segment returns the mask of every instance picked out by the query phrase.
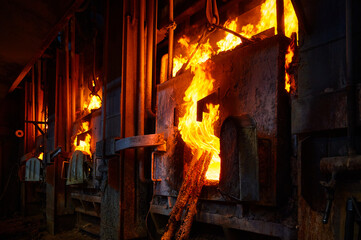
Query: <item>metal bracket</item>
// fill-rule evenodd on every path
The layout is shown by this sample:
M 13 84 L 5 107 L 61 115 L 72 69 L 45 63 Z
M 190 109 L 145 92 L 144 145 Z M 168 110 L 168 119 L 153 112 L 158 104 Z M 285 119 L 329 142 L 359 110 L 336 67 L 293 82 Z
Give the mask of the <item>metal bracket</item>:
M 115 155 L 121 151 L 127 149 L 146 147 L 155 147 L 160 146 L 165 144 L 166 142 L 164 139 L 164 135 L 162 134 L 148 134 L 150 135 L 131 136 L 133 137 L 123 138 L 115 138 L 107 139 L 106 142 L 105 147 L 106 147 L 105 151 L 105 155 L 107 156 L 111 156 Z M 99 144 L 97 143 L 98 146 L 102 146 L 101 145 L 100 141 Z
M 32 123 L 39 132 L 43 135 L 45 134 L 43 130 L 37 125 L 40 124 L 48 124 L 48 122 L 35 121 L 31 121 L 25 120 L 25 123 Z
M 156 164 L 155 166 L 155 162 L 154 155 L 157 154 L 161 154 L 165 152 L 166 152 L 166 144 L 162 144 L 164 145 L 161 145 L 155 149 L 156 150 L 152 152 L 151 157 L 151 180 L 154 182 L 159 182 L 163 180 L 161 179 L 159 179 L 155 178 L 155 171 L 154 171 Z

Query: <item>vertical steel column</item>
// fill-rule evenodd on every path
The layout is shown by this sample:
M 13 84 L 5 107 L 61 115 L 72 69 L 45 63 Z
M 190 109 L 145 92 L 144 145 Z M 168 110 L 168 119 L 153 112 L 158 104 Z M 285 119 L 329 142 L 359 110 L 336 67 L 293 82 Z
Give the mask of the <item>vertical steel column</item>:
M 147 117 L 148 118 L 155 115 L 152 111 L 152 98 L 153 76 L 153 57 L 154 53 L 153 49 L 154 45 L 154 27 L 155 29 L 154 22 L 154 0 L 148 0 L 147 3 L 148 4 L 147 9 L 147 61 L 146 66 L 147 68 L 146 81 L 145 102 L 145 106 Z
M 284 0 L 276 0 L 277 18 L 277 34 L 279 35 L 283 35 L 285 34 L 284 21 Z
M 75 68 L 76 68 L 76 64 L 75 47 L 75 25 L 76 21 L 75 14 L 70 20 L 70 28 L 71 48 L 70 56 L 71 60 L 71 84 L 72 88 L 70 89 L 71 99 L 71 123 L 73 123 L 76 119 L 75 115 L 76 109 L 75 111 L 76 105 L 76 93 L 78 89 L 77 88 L 76 80 L 77 80 Z
M 169 32 L 168 47 L 168 79 L 172 78 L 173 66 L 173 54 L 174 36 L 174 30 L 171 26 L 171 28 L 169 28 Z M 174 21 L 173 6 L 173 0 L 169 0 L 169 21 L 171 25 Z
M 138 105 L 138 118 L 137 135 L 144 135 L 144 111 L 145 103 L 144 105 L 145 89 L 145 55 L 145 39 L 144 32 L 145 10 L 145 0 L 140 0 L 140 7 L 139 28 L 139 38 L 138 42 L 139 48 L 139 67 L 138 65 L 139 73 L 138 88 L 139 92 Z
M 64 37 L 65 39 L 64 43 L 65 45 L 65 57 L 66 61 L 65 64 L 65 68 L 66 74 L 65 72 L 66 82 L 66 93 L 64 97 L 65 97 L 66 107 L 66 141 L 65 143 L 66 147 L 66 151 L 69 152 L 71 151 L 70 145 L 71 127 L 71 99 L 69 99 L 71 95 L 70 92 L 70 88 L 69 67 L 69 23 L 67 23 L 64 31 L 65 31 Z
M 355 155 L 356 153 L 355 141 L 356 123 L 356 92 L 355 85 L 353 77 L 353 52 L 352 29 L 352 0 L 346 0 L 346 65 L 347 97 L 347 120 L 348 126 L 347 130 L 348 142 L 348 155 Z

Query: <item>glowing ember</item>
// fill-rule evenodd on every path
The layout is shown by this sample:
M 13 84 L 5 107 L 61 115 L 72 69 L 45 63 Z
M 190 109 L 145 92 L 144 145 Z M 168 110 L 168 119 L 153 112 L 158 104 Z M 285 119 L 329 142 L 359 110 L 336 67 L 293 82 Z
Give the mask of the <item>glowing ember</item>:
M 43 152 L 41 152 L 37 158 L 40 160 L 43 160 Z
M 89 102 L 83 104 L 83 108 L 89 112 L 92 110 L 95 110 L 100 108 L 102 103 L 100 97 L 97 95 L 95 95 L 91 94 L 90 97 Z

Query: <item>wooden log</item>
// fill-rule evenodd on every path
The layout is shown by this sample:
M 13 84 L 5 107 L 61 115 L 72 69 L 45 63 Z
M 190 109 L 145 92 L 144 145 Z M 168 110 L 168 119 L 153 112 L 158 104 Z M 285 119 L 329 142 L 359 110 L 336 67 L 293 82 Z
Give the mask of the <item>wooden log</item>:
M 162 237 L 162 240 L 167 240 L 172 239 L 180 222 L 183 212 L 187 206 L 186 213 L 186 217 L 183 221 L 181 228 L 178 232 L 182 229 L 185 233 L 180 235 L 186 236 L 190 229 L 193 221 L 189 218 L 193 218 L 196 212 L 196 207 L 199 196 L 202 188 L 204 184 L 205 176 L 211 159 L 211 155 L 207 152 L 203 152 L 200 158 L 196 152 L 191 161 L 190 167 L 182 184 L 176 203 L 171 211 L 170 218 L 166 227 L 165 232 Z
M 199 159 L 199 152 L 196 152 L 193 156 L 188 170 L 179 192 L 177 200 L 170 214 L 170 217 L 164 233 L 161 239 L 166 240 L 172 239 L 176 231 L 177 226 L 178 226 L 181 219 L 182 214 L 187 203 L 192 190 L 197 180 L 197 176 L 199 176 L 199 172 L 196 171 L 202 167 L 202 159 L 204 159 L 204 152 Z
M 188 239 L 195 214 L 196 216 L 197 210 L 197 204 L 206 178 L 205 178 L 212 156 L 208 151 L 205 155 L 203 162 L 203 165 L 201 170 L 201 174 L 198 175 L 199 177 L 195 187 L 192 191 L 191 197 L 189 198 L 188 203 L 187 212 L 186 216 L 185 216 L 181 226 L 176 235 L 176 239 L 182 240 L 187 239 Z

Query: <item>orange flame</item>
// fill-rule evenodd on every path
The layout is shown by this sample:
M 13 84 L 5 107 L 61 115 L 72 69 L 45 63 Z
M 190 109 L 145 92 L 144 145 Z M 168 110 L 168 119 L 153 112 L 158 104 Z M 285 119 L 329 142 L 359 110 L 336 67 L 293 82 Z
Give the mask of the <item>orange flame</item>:
M 184 99 L 185 114 L 179 118 L 179 122 L 178 129 L 185 143 L 192 149 L 192 153 L 194 154 L 196 150 L 208 151 L 208 152 L 212 153 L 212 159 L 208 170 L 205 177 L 210 180 L 219 180 L 220 159 L 219 155 L 220 149 L 220 143 L 219 138 L 214 135 L 214 125 L 217 121 L 219 117 L 219 105 L 210 104 L 206 106 L 210 113 L 203 113 L 202 123 L 197 121 L 197 101 L 207 96 L 213 89 L 213 84 L 214 80 L 207 68 L 207 63 L 205 63 L 200 65 L 192 66 L 192 71 L 194 75 L 192 82 L 186 91 Z
M 209 180 L 219 180 L 220 168 L 220 159 L 219 155 L 220 149 L 220 141 L 214 132 L 214 127 L 219 118 L 219 105 L 207 104 L 208 113 L 203 113 L 203 117 L 202 122 L 197 122 L 197 101 L 209 95 L 213 90 L 213 84 L 214 80 L 210 73 L 209 59 L 216 54 L 233 49 L 237 46 L 242 43 L 241 39 L 228 32 L 225 37 L 217 42 L 218 50 L 215 51 L 208 41 L 201 45 L 188 64 L 187 69 L 190 68 L 194 76 L 192 81 L 185 93 L 184 100 L 184 108 L 185 112 L 183 116 L 179 118 L 179 122 L 178 129 L 185 143 L 192 149 L 192 153 L 195 154 L 196 150 L 207 151 L 212 153 L 212 159 L 208 170 L 205 177 Z M 254 25 L 250 24 L 243 26 L 240 34 L 250 39 L 254 35 L 274 27 L 277 31 L 276 0 L 267 0 L 261 5 L 260 16 L 260 20 Z M 198 44 L 190 44 L 190 39 L 184 36 L 177 41 L 183 49 L 184 47 L 187 57 L 180 55 L 173 58 L 173 77 L 178 72 L 187 61 L 190 56 Z M 285 33 L 289 38 L 293 32 L 298 32 L 298 22 L 292 5 L 291 0 L 285 0 Z M 224 25 L 224 27 L 237 32 L 237 24 L 238 18 L 231 21 L 227 21 Z
M 76 136 L 74 140 L 74 144 L 75 148 L 74 151 L 78 150 L 82 151 L 86 153 L 90 156 L 91 156 L 90 146 L 91 140 L 91 135 L 88 133 L 87 133 L 85 138 L 83 142 L 83 140 L 79 140 L 79 146 L 77 143 L 77 138 Z
M 287 69 L 289 69 L 294 55 L 294 53 L 291 48 L 291 46 L 289 46 L 287 52 L 286 56 L 285 57 L 285 70 L 286 68 L 285 77 L 286 79 L 285 84 L 285 88 L 287 92 L 290 92 L 291 88 L 291 76 L 288 74 Z
M 241 39 L 233 34 L 229 33 L 227 33 L 226 37 L 217 42 L 217 45 L 219 48 L 217 52 L 217 54 L 221 52 L 226 51 L 233 49 L 237 46 L 242 43 Z M 234 19 L 236 20 L 228 21 L 225 22 L 224 27 L 233 31 L 236 32 L 237 28 L 237 24 L 238 18 Z
M 259 33 L 274 27 L 277 34 L 277 19 L 276 4 L 276 0 L 266 0 L 261 6 L 261 14 L 260 19 L 256 25 L 250 24 L 242 27 L 241 35 L 246 36 L 244 37 L 250 38 L 255 35 Z M 291 0 L 284 0 L 284 18 L 285 32 L 285 36 L 291 37 L 292 33 L 294 32 L 298 33 L 298 20 L 293 7 Z
M 79 140 L 79 145 L 78 142 L 78 137 L 76 136 L 73 143 L 75 148 L 74 147 L 74 151 L 79 150 L 84 152 L 91 156 L 90 144 L 91 142 L 91 136 L 88 132 L 84 140 Z M 78 129 L 77 135 L 89 131 L 89 123 L 90 122 L 86 121 L 81 123 L 83 124 L 81 125 L 79 131 Z
M 85 111 L 91 112 L 91 110 L 95 110 L 100 108 L 102 103 L 100 97 L 97 95 L 91 94 L 90 97 L 89 101 L 84 103 L 83 105 L 83 109 L 87 110 Z
M 43 160 L 43 152 L 41 152 L 37 158 L 40 160 Z

